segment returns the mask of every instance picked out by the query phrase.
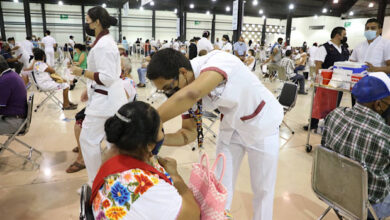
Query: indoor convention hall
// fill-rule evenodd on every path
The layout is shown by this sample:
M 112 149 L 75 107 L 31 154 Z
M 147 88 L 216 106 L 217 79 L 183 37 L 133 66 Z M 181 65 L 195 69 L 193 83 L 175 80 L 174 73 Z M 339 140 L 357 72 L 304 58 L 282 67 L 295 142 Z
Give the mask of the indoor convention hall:
M 0 0 L 0 220 L 296 220 L 390 220 L 390 0 Z

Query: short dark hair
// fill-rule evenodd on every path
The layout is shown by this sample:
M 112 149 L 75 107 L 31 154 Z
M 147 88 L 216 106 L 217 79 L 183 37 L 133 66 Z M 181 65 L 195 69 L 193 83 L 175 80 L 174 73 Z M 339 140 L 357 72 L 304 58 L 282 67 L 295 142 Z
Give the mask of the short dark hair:
M 33 49 L 34 59 L 37 60 L 44 60 L 45 56 L 45 52 L 41 49 L 39 48 L 35 48 Z
M 230 41 L 229 35 L 223 35 L 223 38 L 227 40 L 229 43 Z
M 378 19 L 374 18 L 369 18 L 371 19 L 368 19 L 365 25 L 367 25 L 369 23 L 377 23 L 380 29 L 381 28 L 384 26 L 382 24 Z
M 126 38 L 127 37 L 123 36 L 123 40 L 126 40 Z
M 10 68 L 9 67 L 7 60 L 1 55 L 0 56 L 0 73 L 1 73 L 6 70 Z
M 333 39 L 337 34 L 341 36 L 343 31 L 347 30 L 343 27 L 336 27 L 332 30 L 331 35 L 331 39 Z
M 6 40 L 9 41 L 15 40 L 14 37 L 10 37 Z
M 103 29 L 107 29 L 111 26 L 113 26 L 117 24 L 118 20 L 114 17 L 110 16 L 106 9 L 100 6 L 96 6 L 88 10 L 88 16 L 93 20 L 91 21 L 96 21 L 98 18 Z
M 302 51 L 305 52 L 307 51 L 307 47 L 301 47 Z
M 292 52 L 291 50 L 287 50 L 285 53 L 286 58 L 287 57 L 291 56 Z
M 117 147 L 123 151 L 133 153 L 132 156 L 142 160 L 147 152 L 147 145 L 151 143 L 156 143 L 157 141 L 160 125 L 160 117 L 157 111 L 152 106 L 147 103 L 139 101 L 124 104 L 117 112 L 126 119 L 130 120 L 130 122 L 126 122 L 122 120 L 115 115 L 109 118 L 105 123 L 105 131 L 108 142 L 113 143 Z
M 150 62 L 147 68 L 147 76 L 150 80 L 154 80 L 161 77 L 167 80 L 177 78 L 179 74 L 179 68 L 183 67 L 188 70 L 192 71 L 191 62 L 180 52 L 170 48 L 166 49 L 160 50 L 156 53 L 155 53 Z
M 202 35 L 202 37 L 208 38 L 210 36 L 210 32 L 208 31 L 204 31 Z
M 31 36 L 27 36 L 26 39 L 27 40 L 32 40 L 32 37 Z
M 44 32 L 48 35 L 50 35 L 52 33 L 48 30 L 47 30 Z
M 278 41 L 283 41 L 283 38 L 280 37 L 280 39 L 279 37 L 277 41 L 280 42 Z
M 319 44 L 315 43 L 312 45 L 317 47 L 318 45 Z
M 75 44 L 74 47 L 75 49 L 79 49 L 81 51 L 86 51 L 86 46 L 82 44 Z
M 252 56 L 255 56 L 255 51 L 252 49 L 247 50 L 250 52 L 251 52 Z
M 72 39 L 74 38 L 71 34 L 69 38 Z

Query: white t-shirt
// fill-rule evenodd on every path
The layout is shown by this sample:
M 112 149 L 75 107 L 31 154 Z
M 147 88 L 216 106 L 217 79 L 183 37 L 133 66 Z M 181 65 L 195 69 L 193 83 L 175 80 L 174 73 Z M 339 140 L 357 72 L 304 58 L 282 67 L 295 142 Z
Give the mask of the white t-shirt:
M 136 85 L 134 81 L 131 79 L 126 77 L 122 82 L 123 82 L 123 85 L 126 92 L 129 97 L 128 100 L 130 102 L 134 101 L 134 99 L 137 93 L 136 89 Z
M 49 36 L 47 36 L 42 39 L 42 43 L 43 43 L 45 47 L 45 51 L 54 51 L 54 44 L 56 44 L 56 42 L 54 38 L 48 35 Z
M 227 42 L 222 48 L 221 50 L 227 52 L 232 53 L 232 48 L 233 50 L 232 45 L 230 42 Z
M 69 40 L 69 44 L 73 49 L 75 44 L 74 40 L 70 39 Z
M 324 46 L 320 46 L 322 47 L 319 47 L 315 54 L 314 59 L 315 61 L 319 61 L 324 62 L 327 55 L 327 52 Z M 329 44 L 334 46 L 338 51 L 341 55 L 342 52 L 342 48 L 340 44 L 340 46 L 338 46 L 331 41 L 328 41 Z
M 45 71 L 48 67 L 49 66 L 45 63 L 41 61 L 39 61 L 35 63 L 33 69 L 35 79 L 38 85 L 41 86 L 45 85 L 45 83 L 49 82 L 53 82 L 53 80 L 50 76 L 50 73 L 49 73 Z
M 179 42 L 174 42 L 173 45 L 173 49 L 177 50 L 178 51 L 180 47 L 180 46 Z
M 386 39 L 384 39 L 380 36 L 379 36 L 370 44 L 369 45 L 367 41 L 365 41 L 360 44 L 354 49 L 352 54 L 350 58 L 351 61 L 362 63 L 366 63 L 366 62 L 370 63 L 374 66 L 377 67 L 381 67 L 386 66 L 386 61 L 390 59 L 390 41 Z
M 202 50 L 206 50 L 208 53 L 212 51 L 214 48 L 210 41 L 207 38 L 203 37 L 198 41 L 197 46 L 197 53 L 200 54 L 198 53 Z
M 170 42 L 166 42 L 168 43 L 163 44 L 161 48 L 162 49 L 171 48 L 171 44 L 172 45 Z
M 310 54 L 309 62 L 310 66 L 315 66 L 315 62 L 314 57 L 315 59 L 316 52 L 318 49 L 318 47 L 314 46 L 312 46 L 309 50 L 309 56 Z
M 33 56 L 33 51 L 32 51 L 34 47 L 33 43 L 32 42 L 28 40 L 25 40 L 21 42 L 20 43 L 24 50 L 29 56 Z

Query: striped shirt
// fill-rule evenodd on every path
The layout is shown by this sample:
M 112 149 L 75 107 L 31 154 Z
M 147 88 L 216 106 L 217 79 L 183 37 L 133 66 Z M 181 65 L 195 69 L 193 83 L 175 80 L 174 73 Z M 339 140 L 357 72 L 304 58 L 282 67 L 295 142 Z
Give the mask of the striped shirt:
M 375 204 L 382 202 L 385 197 L 390 194 L 390 127 L 386 124 L 384 119 L 380 115 L 369 108 L 357 103 L 353 108 L 337 108 L 328 115 L 325 120 L 325 127 L 322 139 L 321 144 L 326 147 L 350 158 L 365 166 L 368 172 L 368 193 L 370 202 Z

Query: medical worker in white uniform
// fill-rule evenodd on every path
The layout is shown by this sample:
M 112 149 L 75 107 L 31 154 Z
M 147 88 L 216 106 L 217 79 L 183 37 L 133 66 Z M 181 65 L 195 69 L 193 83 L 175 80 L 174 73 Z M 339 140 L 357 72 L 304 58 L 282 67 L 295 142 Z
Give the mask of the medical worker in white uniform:
M 46 56 L 46 62 L 50 67 L 54 67 L 55 63 L 54 48 L 57 44 L 56 45 L 56 40 L 51 36 L 50 35 L 51 33 L 48 29 L 45 33 L 46 36 L 42 39 L 42 44 L 44 45 L 44 49 Z
M 352 61 L 362 63 L 367 63 L 369 67 L 368 72 L 381 72 L 390 73 L 390 41 L 386 39 L 382 38 L 382 25 L 377 19 L 373 18 L 366 21 L 364 36 L 365 36 L 367 40 L 358 45 L 353 51 L 349 61 Z
M 86 33 L 91 36 L 95 36 L 96 40 L 94 42 L 87 58 L 88 66 L 88 70 L 83 70 L 78 67 L 73 67 L 73 74 L 79 76 L 83 75 L 88 78 L 87 85 L 87 89 L 82 95 L 81 100 L 88 100 L 85 113 L 86 115 L 80 137 L 80 144 L 88 175 L 90 184 L 92 183 L 101 165 L 101 150 L 100 145 L 105 135 L 104 128 L 104 124 L 107 118 L 111 117 L 121 106 L 127 102 L 126 96 L 122 81 L 120 78 L 121 72 L 121 62 L 119 52 L 116 43 L 113 38 L 109 33 L 108 28 L 117 23 L 117 19 L 110 16 L 104 8 L 97 6 L 89 10 L 86 17 Z
M 228 200 L 225 208 L 229 210 L 232 203 L 234 188 L 238 173 L 244 154 L 248 153 L 251 178 L 251 184 L 254 195 L 253 206 L 255 220 L 272 220 L 273 204 L 279 147 L 279 128 L 284 116 L 282 107 L 274 96 L 245 65 L 235 56 L 219 50 L 213 51 L 206 55 L 189 61 L 185 56 L 171 49 L 164 49 L 154 55 L 148 67 L 147 75 L 159 90 L 164 90 L 169 99 L 157 109 L 163 123 L 183 113 L 182 128 L 174 134 L 166 134 L 164 144 L 168 146 L 182 146 L 188 144 L 196 139 L 198 130 L 194 119 L 187 112 L 191 107 L 194 112 L 199 106 L 198 100 L 202 100 L 202 109 L 211 111 L 217 108 L 223 115 L 220 125 L 219 135 L 217 143 L 217 153 L 224 153 L 226 158 L 226 170 L 222 181 L 228 190 Z
M 202 38 L 198 41 L 197 46 L 197 52 L 199 56 L 200 51 L 204 50 L 208 52 L 206 53 L 212 52 L 210 51 L 214 50 L 214 47 L 210 41 L 210 32 L 208 31 L 204 31 L 202 35 Z

